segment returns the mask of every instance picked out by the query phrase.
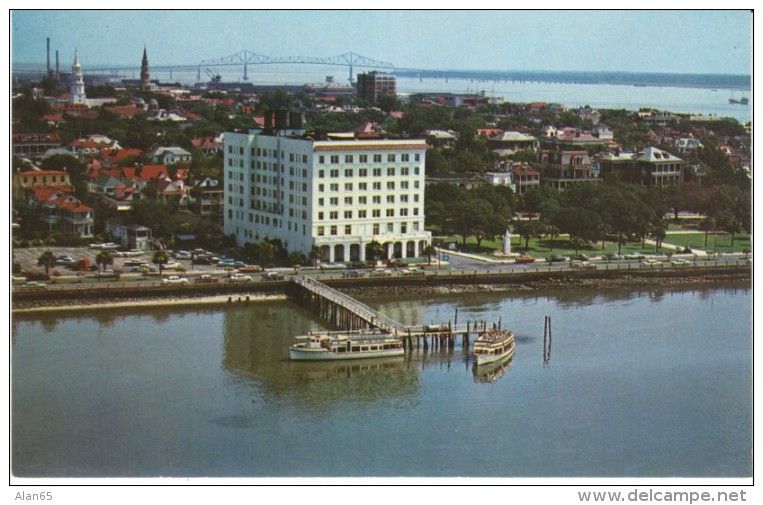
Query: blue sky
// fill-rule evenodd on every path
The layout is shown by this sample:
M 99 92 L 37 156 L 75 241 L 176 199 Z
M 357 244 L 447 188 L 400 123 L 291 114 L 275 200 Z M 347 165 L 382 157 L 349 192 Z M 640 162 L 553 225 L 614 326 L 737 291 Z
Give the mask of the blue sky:
M 45 64 L 47 36 L 51 38 L 52 57 L 59 50 L 63 66 L 70 65 L 76 47 L 85 67 L 109 64 L 139 65 L 145 43 L 152 65 L 189 64 L 233 54 L 245 49 L 268 56 L 303 56 L 326 57 L 352 52 L 405 67 L 440 69 L 558 70 L 751 74 L 752 13 L 743 10 L 725 11 L 628 11 L 483 11 L 338 11 L 283 10 L 279 11 L 86 11 L 14 11 L 11 17 L 12 58 L 16 62 Z

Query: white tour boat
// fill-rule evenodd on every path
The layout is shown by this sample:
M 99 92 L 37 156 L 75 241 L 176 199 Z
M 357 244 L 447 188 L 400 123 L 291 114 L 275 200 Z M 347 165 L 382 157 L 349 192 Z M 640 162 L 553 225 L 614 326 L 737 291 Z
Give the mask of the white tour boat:
M 504 359 L 508 359 L 514 354 L 515 348 L 514 336 L 513 332 L 509 330 L 493 329 L 482 334 L 474 341 L 474 357 L 476 365 L 483 365 Z
M 378 331 L 358 331 L 356 332 L 311 332 L 304 336 L 296 337 L 289 350 L 291 360 L 338 360 L 403 356 L 405 351 L 403 341 L 388 334 Z

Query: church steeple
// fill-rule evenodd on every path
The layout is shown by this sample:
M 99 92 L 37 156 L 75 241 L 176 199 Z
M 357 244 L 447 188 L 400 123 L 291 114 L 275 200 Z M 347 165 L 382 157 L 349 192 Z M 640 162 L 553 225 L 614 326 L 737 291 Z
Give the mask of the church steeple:
M 141 74 L 140 72 L 141 80 L 141 90 L 149 90 L 152 88 L 150 78 L 149 66 L 146 47 L 144 45 L 144 50 L 141 67 Z
M 74 61 L 72 67 L 72 80 L 70 84 L 70 93 L 69 102 L 73 104 L 86 104 L 87 99 L 86 98 L 82 69 L 80 64 L 77 50 L 75 49 Z

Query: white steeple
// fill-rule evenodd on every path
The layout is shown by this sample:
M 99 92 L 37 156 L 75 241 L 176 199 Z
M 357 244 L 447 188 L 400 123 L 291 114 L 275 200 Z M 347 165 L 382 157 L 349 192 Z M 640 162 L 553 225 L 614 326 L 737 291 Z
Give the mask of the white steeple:
M 78 52 L 75 48 L 74 62 L 72 66 L 72 81 L 70 84 L 70 93 L 69 102 L 72 104 L 86 104 L 87 100 L 85 92 L 85 88 L 82 71 L 78 56 Z

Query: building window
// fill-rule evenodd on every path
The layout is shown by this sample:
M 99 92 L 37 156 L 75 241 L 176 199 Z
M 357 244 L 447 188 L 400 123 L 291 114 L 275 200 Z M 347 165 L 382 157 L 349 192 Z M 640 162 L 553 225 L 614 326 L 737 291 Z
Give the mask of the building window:
M 323 226 L 318 226 L 317 229 L 317 236 L 324 236 L 325 232 L 325 227 Z
M 420 153 L 415 153 L 414 158 L 414 160 L 418 162 L 419 160 L 420 162 Z
M 381 177 L 382 173 L 381 168 L 374 168 L 373 171 L 373 176 L 376 177 Z
M 345 197 L 344 200 L 344 204 L 347 205 L 352 205 L 353 203 L 353 198 L 351 197 Z
M 401 170 L 401 175 L 404 176 L 408 176 L 409 174 L 409 168 L 407 167 L 402 167 Z
M 325 174 L 324 170 L 319 170 L 318 173 L 318 177 L 320 178 L 324 178 Z
M 320 192 L 324 192 L 325 187 L 324 184 L 319 184 L 318 187 L 318 191 Z
M 377 191 L 381 190 L 381 182 L 374 182 L 372 185 L 373 190 Z
M 375 204 L 380 204 L 381 202 L 381 196 L 379 195 L 373 195 L 372 198 L 372 202 Z
M 387 195 L 386 199 L 387 203 L 394 203 L 395 201 L 395 196 L 393 195 Z
M 324 206 L 324 198 L 319 198 L 318 201 L 318 206 Z
M 405 223 L 401 223 L 400 227 L 400 231 L 402 235 L 403 234 L 407 233 L 407 224 Z
M 406 208 L 401 208 L 400 211 L 400 216 L 404 216 L 402 217 L 408 216 L 408 209 Z
M 347 177 L 353 177 L 353 170 L 351 169 L 345 169 L 344 172 L 344 176 Z
M 396 157 L 395 154 L 388 154 L 387 161 L 390 162 L 394 162 L 396 161 Z
M 362 191 L 366 191 L 367 189 L 367 183 L 363 182 L 364 183 L 359 183 L 359 190 Z
M 362 168 L 360 169 L 359 170 L 359 176 L 362 177 L 367 177 L 367 169 L 363 168 Z
M 381 154 L 374 154 L 373 159 L 374 162 L 377 163 L 381 162 L 382 161 L 382 157 Z
M 359 155 L 359 162 L 362 163 L 366 163 L 367 161 L 367 155 L 363 154 L 365 155 Z
M 401 161 L 406 162 L 410 161 L 409 160 L 409 154 L 405 153 L 403 154 L 401 154 Z
M 330 159 L 331 164 L 338 164 L 339 162 L 339 155 L 332 155 L 331 154 Z
M 344 218 L 347 219 L 352 219 L 353 213 L 351 210 L 347 210 L 345 211 L 344 212 Z
M 324 220 L 324 213 L 322 212 L 318 212 L 318 220 Z
M 337 183 L 334 183 L 330 184 L 330 191 L 333 192 L 338 192 L 339 190 L 339 186 Z
M 353 155 L 345 155 L 345 163 L 353 163 Z
M 386 216 L 389 217 L 394 217 L 394 210 L 393 208 L 389 208 L 387 209 L 386 210 Z
M 330 205 L 333 206 L 337 206 L 338 204 L 338 198 L 336 197 L 331 197 L 330 200 Z
M 330 220 L 337 220 L 338 218 L 338 211 L 331 211 L 329 217 Z
M 392 223 L 387 223 L 387 232 L 389 233 L 393 233 L 394 231 L 394 224 Z
M 376 222 L 373 226 L 373 234 L 375 235 L 379 235 L 380 233 L 380 225 L 377 223 Z
M 380 211 L 381 213 L 380 209 L 373 209 L 372 212 L 372 217 L 377 218 L 378 218 L 381 216 Z
M 387 170 L 387 176 L 391 176 L 394 177 L 395 175 L 395 168 L 393 167 L 388 167 Z
M 362 219 L 362 218 L 366 218 L 367 216 L 366 210 L 359 210 L 358 213 L 358 217 Z
M 353 184 L 351 183 L 345 183 L 344 188 L 345 191 L 352 191 L 353 189 Z
M 330 170 L 330 177 L 333 178 L 338 178 L 339 176 L 339 170 L 337 169 L 334 169 Z
M 345 228 L 345 235 L 351 235 L 352 233 L 352 229 L 351 225 L 346 225 Z
M 387 184 L 387 189 L 389 190 L 393 190 L 395 189 L 395 185 L 394 181 L 388 181 Z
M 367 197 L 365 196 L 360 196 L 358 200 L 358 203 L 362 205 L 365 205 L 367 202 Z
M 337 234 L 337 227 L 336 225 L 332 225 L 330 229 L 330 232 L 332 236 L 336 236 Z

